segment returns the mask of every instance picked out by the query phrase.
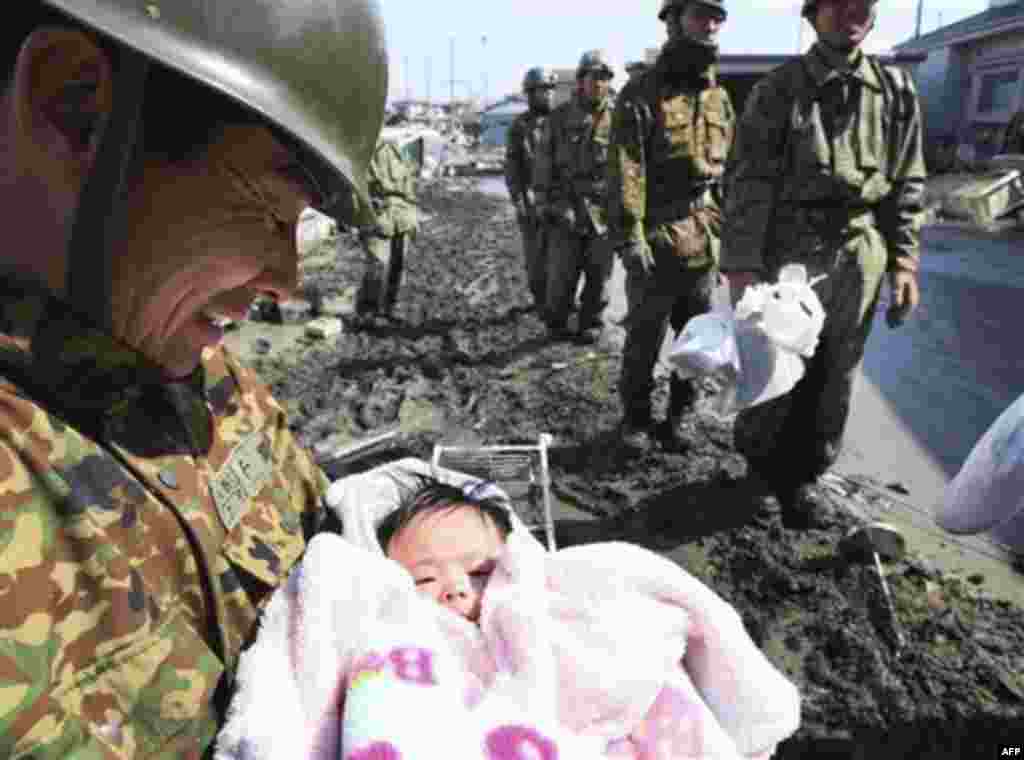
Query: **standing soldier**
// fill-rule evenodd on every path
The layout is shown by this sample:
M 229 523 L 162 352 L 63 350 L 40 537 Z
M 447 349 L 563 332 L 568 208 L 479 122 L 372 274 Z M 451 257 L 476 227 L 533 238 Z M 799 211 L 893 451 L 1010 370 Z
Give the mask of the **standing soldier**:
M 655 428 L 651 406 L 653 372 L 668 326 L 678 332 L 691 317 L 706 312 L 717 277 L 716 262 L 721 220 L 717 190 L 733 135 L 735 118 L 728 93 L 716 82 L 717 34 L 727 15 L 721 0 L 665 0 L 658 17 L 666 23 L 668 38 L 654 65 L 624 87 L 614 114 L 609 166 L 609 199 L 613 241 L 620 246 L 619 253 L 626 271 L 629 312 L 619 391 L 624 410 L 620 434 L 625 445 L 646 449 L 653 431 L 667 448 L 681 449 L 679 422 L 694 406 L 699 392 L 693 380 L 671 376 L 668 418 Z
M 607 283 L 611 272 L 612 256 L 607 243 L 606 198 L 606 170 L 611 123 L 610 82 L 614 75 L 601 50 L 591 50 L 583 54 L 576 72 L 579 96 L 553 110 L 548 120 L 535 167 L 535 186 L 538 207 L 542 209 L 548 228 L 547 283 L 545 320 L 553 337 L 560 338 L 570 336 L 567 326 L 581 272 L 585 277 L 580 310 L 578 338 L 592 343 L 599 337 L 608 300 Z
M 368 185 L 377 222 L 361 229 L 360 236 L 366 255 L 366 266 L 358 300 L 360 313 L 373 322 L 382 322 L 391 318 L 398 292 L 410 239 L 414 236 L 418 225 L 416 209 L 416 176 L 414 164 L 404 159 L 398 146 L 393 140 L 384 138 L 379 141 L 368 171 Z
M 788 395 L 740 413 L 735 424 L 736 444 L 754 473 L 761 475 L 779 498 L 784 526 L 797 529 L 819 524 L 812 483 L 836 460 L 848 414 L 854 374 L 862 357 L 885 273 L 893 293 L 887 319 L 890 328 L 901 324 L 918 304 L 919 230 L 925 174 L 919 102 L 910 77 L 897 67 L 884 66 L 859 49 L 876 21 L 874 0 L 804 0 L 802 12 L 817 31 L 818 40 L 807 54 L 777 68 L 755 87 L 745 107 L 727 174 L 727 209 L 721 261 L 735 300 L 749 283 L 774 278 L 782 265 L 794 262 L 806 265 L 810 276 L 827 275 L 815 287 L 827 314 L 818 346 L 803 378 Z
M 528 101 L 529 108 L 513 122 L 509 129 L 506 144 L 505 178 L 508 191 L 515 207 L 523 243 L 525 265 L 529 286 L 536 308 L 543 313 L 545 305 L 546 268 L 544 227 L 537 214 L 533 186 L 534 164 L 544 125 L 551 110 L 556 77 L 542 67 L 530 68 L 524 77 L 523 89 Z

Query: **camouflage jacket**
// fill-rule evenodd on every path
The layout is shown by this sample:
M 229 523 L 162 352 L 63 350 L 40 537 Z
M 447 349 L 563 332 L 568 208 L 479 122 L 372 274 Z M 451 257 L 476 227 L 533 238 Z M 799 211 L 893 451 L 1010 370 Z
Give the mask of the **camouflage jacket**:
M 709 70 L 703 86 L 670 84 L 656 67 L 631 79 L 620 94 L 613 118 L 608 169 L 608 197 L 611 237 L 616 243 L 644 239 L 653 235 L 657 226 L 687 219 L 698 201 L 714 207 L 715 229 L 704 230 L 718 242 L 717 202 L 712 191 L 722 177 L 735 128 L 735 114 L 727 91 L 717 84 L 714 66 Z
M 911 77 L 897 67 L 883 66 L 870 56 L 861 53 L 847 75 L 836 53 L 818 43 L 807 54 L 777 68 L 755 86 L 744 109 L 726 173 L 726 208 L 721 257 L 722 269 L 761 270 L 771 249 L 799 236 L 794 230 L 804 226 L 818 238 L 838 244 L 848 223 L 855 218 L 877 226 L 887 248 L 888 269 L 916 270 L 919 251 L 919 230 L 926 172 L 922 154 L 921 116 L 918 98 Z
M 611 101 L 607 97 L 592 110 L 583 106 L 578 98 L 554 108 L 546 121 L 534 169 L 534 184 L 538 204 L 546 205 L 581 234 L 602 235 L 607 231 L 606 198 L 606 173 L 611 126 Z
M 221 349 L 206 351 L 200 368 L 186 382 L 165 384 L 146 358 L 83 323 L 61 303 L 31 285 L 0 278 L 0 678 L 0 756 L 19 758 L 199 758 L 214 739 L 240 650 L 254 631 L 262 606 L 299 556 L 320 520 L 327 479 L 293 440 L 282 410 L 256 378 Z
M 397 145 L 389 141 L 381 141 L 378 145 L 368 170 L 368 182 L 377 222 L 374 232 L 385 237 L 415 232 L 418 224 L 416 205 L 416 172 L 411 163 L 404 159 Z
M 514 203 L 522 198 L 525 191 L 532 188 L 534 167 L 536 156 L 547 115 L 527 111 L 516 118 L 509 127 L 506 141 L 505 178 L 507 189 Z

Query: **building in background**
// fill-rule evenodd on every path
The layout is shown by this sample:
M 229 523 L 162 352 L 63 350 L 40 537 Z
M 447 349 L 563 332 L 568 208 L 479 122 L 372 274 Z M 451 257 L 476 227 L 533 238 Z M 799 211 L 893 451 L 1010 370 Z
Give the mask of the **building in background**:
M 987 158 L 1000 151 L 1006 126 L 1015 112 L 1024 108 L 1024 0 L 990 0 L 987 10 L 895 46 L 897 53 L 924 56 L 913 71 L 922 103 L 927 157 L 931 168 L 940 169 L 955 154 L 968 161 Z
M 528 109 L 528 105 L 524 97 L 518 95 L 509 97 L 480 112 L 480 146 L 487 148 L 497 148 L 505 146 L 508 129 L 516 118 Z

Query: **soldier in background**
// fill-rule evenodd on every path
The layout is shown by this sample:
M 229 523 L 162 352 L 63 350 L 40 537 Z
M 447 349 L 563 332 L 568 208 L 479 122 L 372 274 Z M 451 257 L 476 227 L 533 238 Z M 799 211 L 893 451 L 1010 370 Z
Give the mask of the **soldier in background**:
M 360 237 L 365 253 L 365 271 L 357 301 L 359 314 L 370 324 L 383 324 L 392 318 L 404 267 L 404 261 L 418 227 L 416 200 L 416 168 L 413 162 L 405 160 L 397 144 L 389 139 L 380 139 L 368 170 L 368 184 L 376 219 L 375 223 L 361 227 Z
M 585 342 L 596 342 L 603 327 L 604 313 L 608 303 L 607 284 L 611 272 L 612 254 L 607 242 L 606 197 L 606 171 L 611 120 L 610 83 L 614 73 L 601 50 L 591 50 L 582 54 L 576 74 L 579 95 L 553 110 L 547 121 L 535 167 L 535 188 L 537 204 L 546 220 L 548 233 L 546 305 L 544 317 L 553 338 L 575 337 Z M 581 274 L 585 277 L 580 308 L 578 333 L 573 337 L 567 325 Z
M 818 40 L 808 53 L 776 69 L 754 87 L 742 115 L 727 175 L 727 202 L 721 262 L 736 300 L 746 286 L 763 278 L 774 280 L 781 266 L 791 262 L 805 265 L 811 278 L 826 275 L 815 287 L 827 314 L 820 342 L 804 376 L 789 394 L 741 412 L 735 423 L 736 445 L 753 472 L 762 476 L 779 499 L 784 526 L 797 529 L 819 525 L 821 516 L 812 485 L 837 459 L 848 414 L 854 376 L 861 361 L 884 278 L 888 277 L 892 295 L 887 320 L 890 328 L 901 324 L 918 304 L 919 233 L 925 176 L 919 102 L 910 75 L 896 67 L 884 66 L 860 49 L 875 23 L 877 9 L 874 0 L 804 0 L 802 13 L 816 29 Z
M 543 314 L 545 306 L 546 274 L 546 243 L 545 228 L 537 213 L 533 186 L 534 164 L 545 121 L 550 113 L 556 81 L 555 75 L 540 66 L 527 70 L 522 87 L 528 102 L 529 109 L 514 120 L 508 131 L 506 146 L 505 173 L 506 186 L 515 208 L 523 243 L 524 260 L 529 288 L 537 310 Z
M 647 71 L 649 67 L 647 63 L 642 61 L 640 62 L 633 62 L 626 65 L 625 68 L 628 76 L 631 80 L 638 77 Z
M 41 760 L 212 757 L 212 742 L 224 719 L 242 646 L 253 639 L 264 607 L 322 525 L 328 480 L 291 434 L 285 413 L 256 375 L 222 346 L 224 319 L 242 321 L 257 294 L 285 300 L 298 288 L 296 227 L 300 212 L 309 205 L 350 225 L 369 204 L 364 177 L 383 117 L 387 78 L 384 30 L 375 6 L 366 3 L 223 0 L 141 6 L 134 0 L 24 0 L 6 22 L 0 53 L 0 207 L 5 235 L 0 289 L 0 687 L 0 756 Z
M 717 276 L 716 264 L 721 222 L 718 187 L 733 135 L 735 115 L 727 92 L 716 81 L 717 34 L 727 15 L 721 0 L 665 0 L 658 16 L 667 26 L 668 39 L 652 67 L 627 83 L 618 100 L 613 119 L 608 188 L 611 235 L 627 273 L 627 332 L 619 388 L 624 414 L 619 434 L 625 444 L 643 449 L 650 445 L 653 432 L 667 449 L 681 450 L 680 422 L 699 400 L 695 380 L 671 376 L 668 414 L 664 422 L 655 426 L 652 416 L 653 371 L 669 325 L 678 332 L 691 317 L 708 311 Z

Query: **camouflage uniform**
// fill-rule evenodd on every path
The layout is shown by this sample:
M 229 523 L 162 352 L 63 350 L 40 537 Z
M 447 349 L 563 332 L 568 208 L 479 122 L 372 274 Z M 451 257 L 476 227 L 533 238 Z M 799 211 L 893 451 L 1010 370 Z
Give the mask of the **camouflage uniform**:
M 753 270 L 773 280 L 782 264 L 802 262 L 811 276 L 828 275 L 815 286 L 827 315 L 820 342 L 804 377 L 788 395 L 740 413 L 735 426 L 736 444 L 754 470 L 764 473 L 782 494 L 812 482 L 836 460 L 847 418 L 854 375 L 861 360 L 886 270 L 917 271 L 924 178 L 920 108 L 911 78 L 899 68 L 883 66 L 866 54 L 857 53 L 848 74 L 839 55 L 819 42 L 805 55 L 776 69 L 754 88 L 742 117 L 727 174 L 727 207 L 721 260 L 723 271 Z
M 607 238 L 606 191 L 606 171 L 611 123 L 611 98 L 605 98 L 591 110 L 584 106 L 581 98 L 576 97 L 554 109 L 548 118 L 535 165 L 535 185 L 538 205 L 546 208 L 548 233 L 546 318 L 550 327 L 557 329 L 564 328 L 573 305 L 580 274 L 585 276 L 580 313 L 580 329 L 601 326 L 603 314 L 609 300 L 607 285 L 611 272 L 612 254 Z
M 525 263 L 529 287 L 535 303 L 542 308 L 545 302 L 546 268 L 545 256 L 546 240 L 545 229 L 528 197 L 533 185 L 534 164 L 547 115 L 528 110 L 515 119 L 509 128 L 507 136 L 505 166 L 505 181 L 510 196 L 517 206 L 521 203 L 526 214 L 519 214 L 517 218 L 523 241 Z
M 242 644 L 254 634 L 262 606 L 299 556 L 320 520 L 325 477 L 292 438 L 282 410 L 251 374 L 221 349 L 205 351 L 200 368 L 185 382 L 162 383 L 158 369 L 138 353 L 85 324 L 64 305 L 33 286 L 3 278 L 0 282 L 0 480 L 3 489 L 0 523 L 0 757 L 47 758 L 200 757 L 214 739 Z
M 366 269 L 359 298 L 360 311 L 390 314 L 396 300 L 410 238 L 415 234 L 418 224 L 416 208 L 415 169 L 403 157 L 397 145 L 389 141 L 381 141 L 376 150 L 368 171 L 368 183 L 376 217 L 376 225 L 361 228 L 361 237 L 366 253 Z
M 721 217 L 716 195 L 734 132 L 735 116 L 727 91 L 717 84 L 714 67 L 685 83 L 671 84 L 657 65 L 626 83 L 614 114 L 609 166 L 609 205 L 612 228 L 611 237 L 616 245 L 646 240 L 655 261 L 652 270 L 645 272 L 634 267 L 627 274 L 627 332 L 619 389 L 628 428 L 645 429 L 651 426 L 651 397 L 654 367 L 669 323 L 676 332 L 692 317 L 708 311 L 715 282 Z M 675 421 L 695 400 L 694 382 L 672 376 L 669 421 Z

